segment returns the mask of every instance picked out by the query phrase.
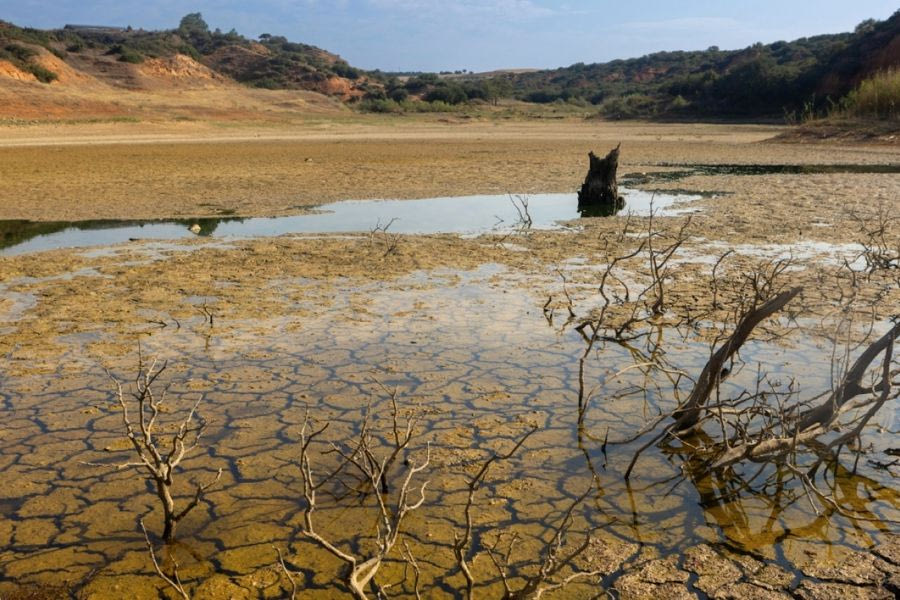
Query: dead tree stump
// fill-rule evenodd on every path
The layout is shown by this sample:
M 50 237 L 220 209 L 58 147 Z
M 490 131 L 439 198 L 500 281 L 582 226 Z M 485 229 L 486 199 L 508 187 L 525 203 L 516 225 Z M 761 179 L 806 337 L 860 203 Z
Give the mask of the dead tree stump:
M 588 173 L 578 195 L 578 210 L 584 216 L 606 216 L 614 214 L 623 208 L 625 203 L 623 198 L 618 194 L 617 181 L 617 170 L 620 144 L 600 160 L 593 152 L 589 153 L 590 164 Z

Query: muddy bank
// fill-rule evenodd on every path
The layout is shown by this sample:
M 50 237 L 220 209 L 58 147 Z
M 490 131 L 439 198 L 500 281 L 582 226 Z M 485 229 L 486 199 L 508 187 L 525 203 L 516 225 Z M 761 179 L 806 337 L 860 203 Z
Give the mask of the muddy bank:
M 205 124 L 168 125 L 161 134 L 145 123 L 108 125 L 0 129 L 0 178 L 5 184 L 0 196 L 0 219 L 27 219 L 43 221 L 102 219 L 135 219 L 219 216 L 268 216 L 296 214 L 309 206 L 335 200 L 381 198 L 418 198 L 480 194 L 562 192 L 575 190 L 582 179 L 587 152 L 623 144 L 621 172 L 653 170 L 658 163 L 820 163 L 897 162 L 897 149 L 867 146 L 798 147 L 764 142 L 780 129 L 757 126 L 615 124 L 583 121 L 535 122 L 482 121 L 453 123 L 372 120 L 346 123 L 338 121 L 280 127 L 223 128 Z M 770 199 L 786 200 L 770 193 Z
M 827 119 L 808 123 L 793 127 L 777 136 L 775 140 L 790 143 L 815 144 L 840 144 L 864 142 L 897 146 L 900 142 L 900 125 L 895 121 L 865 121 L 834 119 Z

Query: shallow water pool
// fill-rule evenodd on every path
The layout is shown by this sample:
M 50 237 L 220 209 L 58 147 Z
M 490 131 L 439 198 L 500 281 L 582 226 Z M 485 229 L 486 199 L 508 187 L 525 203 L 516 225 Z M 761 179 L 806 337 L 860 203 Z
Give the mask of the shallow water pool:
M 554 229 L 563 227 L 560 222 L 580 218 L 576 194 L 535 194 L 526 196 L 508 195 L 485 195 L 408 200 L 383 200 L 343 201 L 322 205 L 312 214 L 265 218 L 221 218 L 155 221 L 102 221 L 39 223 L 26 221 L 0 221 L 0 255 L 14 255 L 60 248 L 116 244 L 141 239 L 175 239 L 202 236 L 229 237 L 265 237 L 296 233 L 302 234 L 367 232 L 387 227 L 391 233 L 412 234 L 454 233 L 468 235 L 509 232 L 521 227 L 526 202 L 532 229 Z M 621 187 L 626 203 L 621 213 L 649 216 L 651 208 L 663 215 L 672 213 L 675 201 L 691 201 L 701 198 L 695 194 L 654 193 Z M 190 230 L 195 224 L 199 229 L 196 234 Z

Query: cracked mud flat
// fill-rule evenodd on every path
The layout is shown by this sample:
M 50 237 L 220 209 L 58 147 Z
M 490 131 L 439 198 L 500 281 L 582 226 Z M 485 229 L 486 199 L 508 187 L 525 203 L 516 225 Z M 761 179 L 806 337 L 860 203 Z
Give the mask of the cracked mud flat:
M 462 585 L 448 549 L 465 503 L 464 480 L 474 464 L 536 424 L 540 428 L 517 458 L 497 466 L 478 498 L 477 525 L 488 544 L 499 531 L 512 528 L 522 536 L 522 558 L 535 553 L 552 520 L 597 474 L 600 490 L 578 517 L 578 526 L 600 528 L 586 559 L 608 574 L 603 583 L 624 597 L 662 597 L 891 597 L 897 579 L 896 527 L 900 504 L 891 474 L 872 469 L 839 473 L 840 493 L 868 519 L 816 514 L 805 501 L 782 505 L 752 494 L 726 503 L 708 502 L 715 481 L 685 481 L 671 492 L 649 484 L 678 472 L 678 462 L 654 453 L 629 490 L 620 477 L 631 453 L 599 450 L 604 431 L 626 435 L 667 402 L 661 397 L 625 397 L 595 404 L 583 439 L 576 434 L 577 360 L 585 345 L 565 321 L 560 272 L 581 316 L 594 306 L 597 270 L 606 241 L 623 226 L 625 216 L 588 223 L 580 232 L 466 239 L 447 235 L 403 237 L 391 253 L 388 236 L 290 237 L 261 240 L 130 244 L 103 251 L 58 251 L 0 259 L 0 395 L 6 416 L 0 430 L 0 470 L 12 484 L 0 490 L 0 597 L 21 585 L 62 586 L 96 573 L 84 589 L 91 598 L 161 597 L 135 520 L 145 514 L 151 531 L 160 528 L 153 497 L 133 474 L 81 464 L 127 460 L 117 405 L 104 366 L 126 381 L 135 373 L 137 340 L 145 353 L 169 359 L 173 412 L 203 395 L 202 414 L 211 421 L 203 450 L 185 462 L 184 486 L 222 466 L 223 480 L 181 526 L 176 556 L 195 597 L 280 597 L 287 588 L 274 566 L 274 543 L 301 572 L 305 597 L 333 597 L 338 564 L 299 535 L 302 508 L 296 444 L 306 405 L 317 419 L 330 421 L 329 439 L 340 440 L 354 430 L 369 402 L 383 427 L 385 398 L 372 378 L 399 389 L 402 401 L 423 407 L 421 444 L 434 444 L 427 508 L 410 516 L 406 529 L 427 581 L 443 580 L 436 595 Z M 857 236 L 841 211 L 873 201 L 897 202 L 897 175 L 781 176 L 679 180 L 677 187 L 719 189 L 729 195 L 700 201 L 669 298 L 674 306 L 700 305 L 710 292 L 700 284 L 713 256 L 734 245 L 742 250 L 724 270 L 733 279 L 764 255 L 795 254 L 791 284 L 805 284 L 804 303 L 809 322 L 823 316 L 833 295 L 827 284 L 842 255 L 852 260 Z M 759 361 L 774 374 L 800 374 L 809 393 L 827 388 L 831 345 L 812 328 L 779 344 L 751 343 L 733 386 L 747 385 Z M 708 352 L 707 340 L 663 328 L 669 358 L 689 373 L 699 371 Z M 318 512 L 322 529 L 338 537 L 349 523 L 368 523 L 366 510 L 347 502 Z M 607 346 L 591 365 L 598 382 L 637 359 L 627 348 Z M 884 320 L 900 305 L 898 289 L 885 279 L 878 317 Z M 894 440 L 873 428 L 865 440 L 879 458 Z M 483 555 L 474 563 L 478 575 L 501 591 L 488 559 Z M 642 384 L 636 372 L 605 384 L 614 391 Z M 897 428 L 896 411 L 879 417 L 886 432 Z M 565 597 L 590 597 L 597 589 L 571 587 Z M 384 581 L 400 578 L 400 565 L 385 566 Z M 549 324 L 542 310 L 550 294 L 555 317 Z M 660 220 L 672 228 L 684 218 Z M 732 148 L 756 155 L 752 145 Z

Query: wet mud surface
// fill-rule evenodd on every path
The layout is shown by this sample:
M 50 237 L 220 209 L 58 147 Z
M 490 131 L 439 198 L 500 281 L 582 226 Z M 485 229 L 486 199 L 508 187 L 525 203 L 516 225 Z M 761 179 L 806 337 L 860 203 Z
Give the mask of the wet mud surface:
M 80 581 L 99 568 L 85 588 L 93 598 L 116 597 L 126 588 L 154 598 L 160 583 L 151 574 L 136 519 L 144 515 L 150 528 L 160 528 L 155 498 L 135 472 L 113 467 L 131 459 L 106 367 L 124 382 L 134 375 L 137 339 L 144 354 L 170 359 L 171 420 L 202 394 L 201 414 L 211 424 L 201 449 L 185 463 L 181 493 L 190 495 L 190 484 L 223 467 L 223 480 L 181 527 L 176 553 L 184 579 L 197 585 L 197 597 L 218 597 L 224 588 L 243 597 L 278 597 L 284 584 L 275 568 L 273 544 L 285 549 L 304 582 L 305 594 L 331 596 L 338 566 L 301 536 L 302 507 L 298 460 L 299 428 L 308 407 L 317 422 L 330 422 L 329 441 L 341 442 L 357 431 L 367 409 L 376 417 L 375 426 L 388 435 L 387 400 L 380 385 L 398 389 L 402 404 L 421 413 L 414 457 L 432 444 L 427 506 L 410 520 L 405 535 L 420 560 L 425 580 L 443 581 L 432 593 L 460 586 L 449 550 L 461 519 L 465 480 L 473 466 L 535 426 L 539 429 L 519 456 L 496 469 L 479 495 L 476 542 L 487 545 L 497 531 L 514 530 L 523 538 L 523 560 L 566 505 L 594 480 L 598 487 L 579 517 L 580 526 L 598 531 L 595 552 L 609 562 L 607 582 L 625 597 L 641 597 L 687 581 L 714 598 L 713 590 L 756 585 L 762 569 L 785 590 L 807 580 L 800 569 L 813 557 L 830 556 L 840 564 L 848 552 L 880 547 L 890 540 L 888 523 L 900 516 L 900 498 L 880 472 L 851 473 L 844 466 L 834 473 L 842 499 L 862 511 L 860 519 L 813 512 L 794 491 L 779 499 L 749 494 L 725 501 L 716 498 L 730 489 L 728 480 L 685 480 L 673 487 L 658 482 L 679 474 L 679 458 L 656 453 L 627 486 L 621 477 L 630 455 L 601 449 L 604 437 L 627 436 L 672 400 L 644 390 L 641 370 L 614 378 L 612 371 L 643 362 L 652 349 L 641 345 L 605 345 L 590 363 L 592 377 L 604 391 L 581 428 L 577 427 L 577 361 L 585 342 L 574 330 L 547 321 L 538 298 L 524 289 L 534 281 L 494 264 L 467 271 L 444 270 L 416 272 L 386 282 L 356 283 L 291 281 L 290 308 L 278 315 L 234 320 L 220 307 L 212 324 L 203 312 L 158 326 L 152 318 L 115 344 L 99 331 L 58 335 L 52 373 L 41 373 L 37 363 L 4 369 L 2 396 L 9 417 L 2 430 L 3 474 L 16 485 L 3 490 L 4 580 L 58 585 Z M 746 350 L 746 370 L 732 385 L 747 386 L 757 364 L 772 374 L 827 373 L 830 351 L 819 339 L 802 337 L 784 347 L 759 344 Z M 324 506 L 318 513 L 324 532 L 348 542 L 366 531 L 372 513 L 355 497 Z M 664 346 L 669 360 L 689 372 L 701 369 L 707 345 L 660 328 L 653 347 Z M 745 575 L 718 581 L 703 553 Z M 803 378 L 810 391 L 827 388 L 827 376 Z M 477 565 L 486 582 L 497 581 L 484 557 Z M 188 303 L 216 307 L 218 298 L 194 296 Z M 869 440 L 883 452 L 892 440 L 874 435 Z M 871 584 L 881 584 L 885 571 L 873 567 Z M 361 532 L 347 535 L 348 524 L 359 523 Z M 324 471 L 330 467 L 328 455 L 319 457 Z
M 508 450 L 519 436 L 538 427 L 521 452 L 494 467 L 476 499 L 474 568 L 486 597 L 502 594 L 502 584 L 484 550 L 512 531 L 521 539 L 511 561 L 527 571 L 565 508 L 593 482 L 595 490 L 575 514 L 574 533 L 594 532 L 581 566 L 603 571 L 599 583 L 574 585 L 558 597 L 595 597 L 599 585 L 621 597 L 800 598 L 891 597 L 897 591 L 897 521 L 900 517 L 894 458 L 898 412 L 885 409 L 865 434 L 858 464 L 848 452 L 825 470 L 829 489 L 853 513 L 816 509 L 799 486 L 747 488 L 736 479 L 695 475 L 678 448 L 654 448 L 628 484 L 622 476 L 634 449 L 605 443 L 630 434 L 673 404 L 673 395 L 640 366 L 656 360 L 691 375 L 700 371 L 727 310 L 716 307 L 707 277 L 724 253 L 716 297 L 727 305 L 758 265 L 788 259 L 785 284 L 805 286 L 798 309 L 769 325 L 744 350 L 725 386 L 729 394 L 753 386 L 760 369 L 783 382 L 796 380 L 809 398 L 830 388 L 835 349 L 834 310 L 849 291 L 838 275 L 845 262 L 862 271 L 859 217 L 896 203 L 900 185 L 895 172 L 837 173 L 774 172 L 739 176 L 721 173 L 654 179 L 646 188 L 725 193 L 677 205 L 690 213 L 653 219 L 667 240 L 691 219 L 666 292 L 670 311 L 634 342 L 598 344 L 586 365 L 592 403 L 579 427 L 577 366 L 586 344 L 574 325 L 596 312 L 598 277 L 610 256 L 635 250 L 647 217 L 588 219 L 572 230 L 488 234 L 482 236 L 369 234 L 129 243 L 92 249 L 58 250 L 0 258 L 0 472 L 10 484 L 0 488 L 0 597 L 76 586 L 89 598 L 170 598 L 152 568 L 137 520 L 143 516 L 153 537 L 162 529 L 158 502 L 148 481 L 116 465 L 131 460 L 109 371 L 125 383 L 135 376 L 138 351 L 168 361 L 169 407 L 161 417 L 169 428 L 202 396 L 199 412 L 209 425 L 200 447 L 186 460 L 174 486 L 182 502 L 220 467 L 223 477 L 179 527 L 178 542 L 163 558 L 167 566 L 174 557 L 195 598 L 280 598 L 289 592 L 272 545 L 281 548 L 307 598 L 343 596 L 334 584 L 341 564 L 303 538 L 298 440 L 305 413 L 330 428 L 313 455 L 322 472 L 335 465 L 327 443 L 352 439 L 368 410 L 382 441 L 390 439 L 389 401 L 382 386 L 396 390 L 402 407 L 419 415 L 419 433 L 406 458 L 415 461 L 432 445 L 425 505 L 404 523 L 404 536 L 420 565 L 427 595 L 451 597 L 463 584 L 450 549 L 466 502 L 466 479 L 492 452 Z M 357 494 L 323 501 L 316 518 L 320 530 L 349 548 L 364 549 L 375 529 L 370 498 Z M 858 279 L 855 293 L 865 307 L 852 317 L 882 330 L 900 305 L 900 287 L 891 271 Z M 828 148 L 811 152 L 821 164 L 844 164 L 836 155 L 889 163 L 889 150 Z M 617 290 L 645 285 L 649 272 L 641 254 L 623 263 Z M 729 150 L 757 163 L 767 150 L 752 143 Z M 392 558 L 379 581 L 400 580 L 404 565 Z M 896 245 L 900 231 L 890 227 L 886 240 Z

